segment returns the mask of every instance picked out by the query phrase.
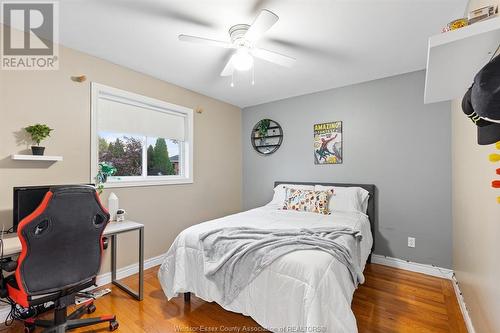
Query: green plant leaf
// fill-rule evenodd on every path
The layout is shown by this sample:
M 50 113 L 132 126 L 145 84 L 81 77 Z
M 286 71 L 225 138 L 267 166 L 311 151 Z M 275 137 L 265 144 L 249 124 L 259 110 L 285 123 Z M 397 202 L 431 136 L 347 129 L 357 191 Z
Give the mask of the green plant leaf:
M 263 120 L 259 121 L 257 128 L 258 129 L 259 137 L 265 138 L 267 136 L 268 128 L 269 130 L 271 120 L 269 119 L 261 119 Z
M 50 133 L 54 130 L 52 129 L 45 124 L 36 124 L 26 127 L 25 129 L 28 134 L 30 134 L 32 141 L 38 145 L 39 146 L 41 141 L 45 140 L 48 137 L 50 137 Z
M 96 185 L 97 190 L 99 195 L 101 194 L 104 188 L 104 183 L 106 183 L 108 177 L 113 175 L 116 173 L 117 169 L 112 165 L 105 162 L 100 162 L 98 165 L 98 171 L 95 177 Z

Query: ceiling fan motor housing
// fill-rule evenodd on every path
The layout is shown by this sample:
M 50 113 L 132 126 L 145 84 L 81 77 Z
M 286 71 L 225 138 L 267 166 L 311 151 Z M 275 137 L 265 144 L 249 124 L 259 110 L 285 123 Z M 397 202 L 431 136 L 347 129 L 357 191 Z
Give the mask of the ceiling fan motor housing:
M 233 26 L 229 29 L 229 34 L 232 42 L 237 45 L 242 46 L 248 46 L 249 42 L 244 39 L 246 33 L 250 27 L 250 25 L 246 24 L 238 24 Z

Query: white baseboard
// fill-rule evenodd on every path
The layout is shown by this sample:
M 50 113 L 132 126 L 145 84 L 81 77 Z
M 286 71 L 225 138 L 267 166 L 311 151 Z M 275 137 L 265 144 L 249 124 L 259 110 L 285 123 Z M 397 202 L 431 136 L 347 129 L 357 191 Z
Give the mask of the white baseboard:
M 372 258 L 371 262 L 374 263 L 401 269 L 433 276 L 447 279 L 451 280 L 454 274 L 453 270 L 432 265 L 422 264 L 400 259 L 385 256 L 374 254 L 372 254 Z
M 459 304 L 467 329 L 469 333 L 475 333 L 475 331 L 465 303 L 464 298 L 461 292 L 453 270 L 452 270 L 431 265 L 422 264 L 400 259 L 380 255 L 372 254 L 372 263 L 374 263 L 392 267 L 401 269 L 433 276 L 448 279 L 452 282 L 457 300 Z
M 459 304 L 467 329 L 469 333 L 475 333 L 475 330 L 472 323 L 467 307 L 465 303 L 465 300 L 461 291 L 457 280 L 455 274 L 452 278 L 452 281 L 457 300 Z
M 117 270 L 117 279 L 122 279 L 127 277 L 138 273 L 138 263 L 135 263 L 124 267 Z M 145 270 L 153 267 L 161 265 L 163 261 L 164 255 L 160 255 L 155 257 L 151 258 L 145 260 L 144 265 Z M 97 275 L 96 282 L 99 287 L 111 283 L 111 272 Z M 8 315 L 10 311 L 10 305 L 0 306 L 0 322 L 4 322 Z M 88 289 L 95 289 L 93 287 Z
M 138 263 L 135 263 L 124 267 L 117 270 L 117 278 L 118 280 L 138 273 Z M 144 265 L 145 270 L 159 265 L 163 262 L 164 254 L 158 256 L 150 258 L 145 260 Z M 111 271 L 97 276 L 96 282 L 99 287 L 107 284 L 111 283 Z

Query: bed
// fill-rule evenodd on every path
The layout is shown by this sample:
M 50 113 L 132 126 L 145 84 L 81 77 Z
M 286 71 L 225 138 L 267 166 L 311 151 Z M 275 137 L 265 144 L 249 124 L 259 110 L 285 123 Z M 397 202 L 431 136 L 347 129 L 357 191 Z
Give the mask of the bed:
M 374 246 L 373 237 L 375 225 L 375 186 L 363 184 L 276 182 L 275 186 L 282 184 L 320 185 L 342 187 L 361 187 L 369 192 L 367 214 L 356 212 L 334 212 L 330 215 L 277 209 L 269 205 L 191 226 L 180 233 L 168 251 L 159 271 L 158 276 L 163 290 L 168 299 L 178 296 L 182 293 L 193 293 L 203 300 L 220 304 L 224 309 L 250 316 L 263 327 L 274 332 L 294 331 L 333 332 L 357 332 L 356 320 L 351 309 L 352 298 L 356 287 L 347 268 L 328 253 L 317 250 L 306 250 L 289 253 L 275 260 L 241 291 L 238 296 L 229 303 L 225 302 L 221 290 L 204 275 L 204 259 L 200 241 L 200 235 L 215 228 L 222 228 L 239 226 L 257 228 L 285 229 L 299 226 L 313 228 L 324 226 L 331 223 L 359 229 L 362 238 L 357 247 L 352 250 L 362 270 L 369 259 Z

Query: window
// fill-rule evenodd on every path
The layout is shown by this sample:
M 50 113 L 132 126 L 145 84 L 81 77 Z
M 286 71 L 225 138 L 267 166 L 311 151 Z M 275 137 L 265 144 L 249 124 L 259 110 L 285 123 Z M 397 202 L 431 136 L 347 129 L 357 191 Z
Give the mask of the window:
M 105 187 L 116 187 L 192 183 L 193 175 L 193 151 L 192 147 L 193 137 L 193 113 L 191 109 L 94 83 L 92 83 L 92 151 L 91 161 L 92 183 L 97 172 L 99 163 L 106 163 L 113 166 L 116 170 L 115 174 L 107 180 Z

